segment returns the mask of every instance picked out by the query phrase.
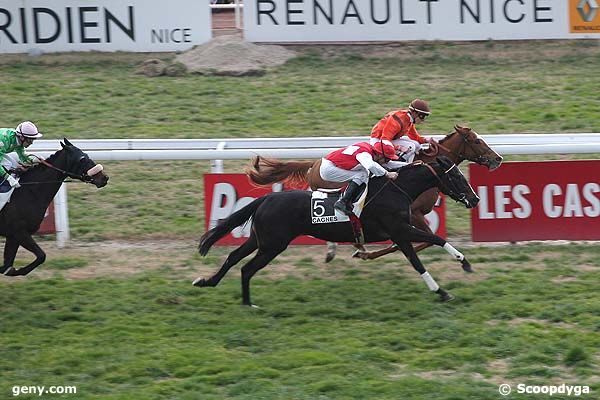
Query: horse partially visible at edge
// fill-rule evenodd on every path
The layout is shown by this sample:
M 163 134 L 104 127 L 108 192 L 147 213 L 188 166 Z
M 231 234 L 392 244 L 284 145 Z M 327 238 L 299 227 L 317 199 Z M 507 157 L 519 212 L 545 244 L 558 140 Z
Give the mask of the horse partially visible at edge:
M 433 143 L 430 149 L 421 151 L 415 159 L 426 163 L 434 161 L 436 156 L 446 156 L 457 165 L 466 160 L 485 166 L 491 170 L 498 168 L 504 159 L 492 149 L 478 133 L 466 126 L 455 125 L 454 130 L 443 138 L 437 143 Z M 251 181 L 258 185 L 268 185 L 278 182 L 285 182 L 297 185 L 308 182 L 311 189 L 315 190 L 320 188 L 329 189 L 340 188 L 346 184 L 340 183 L 324 182 L 320 177 L 319 170 L 321 159 L 314 161 L 286 161 L 257 157 L 252 168 L 246 171 Z M 426 232 L 433 233 L 426 221 L 425 215 L 431 212 L 438 198 L 439 190 L 436 186 L 422 193 L 411 205 L 411 224 L 416 227 Z M 369 252 L 359 249 L 353 256 L 365 259 L 374 259 L 398 250 L 397 246 L 393 245 L 380 251 Z M 325 262 L 333 260 L 336 254 L 336 243 L 328 241 L 328 250 Z M 414 248 L 417 252 L 431 246 L 429 243 L 416 243 Z M 471 266 L 465 263 L 462 268 L 468 272 L 472 272 Z
M 5 237 L 4 254 L 3 264 L 0 268 L 0 273 L 9 276 L 22 276 L 28 274 L 45 261 L 46 255 L 32 236 L 39 228 L 50 203 L 67 177 L 79 180 L 83 182 L 93 184 L 98 188 L 106 186 L 109 178 L 104 174 L 102 165 L 96 163 L 84 152 L 65 139 L 61 143 L 61 149 L 45 160 L 40 160 L 39 164 L 23 173 L 19 182 L 21 186 L 14 191 L 11 199 L 0 212 L 0 235 Z M 16 270 L 13 265 L 19 246 L 21 246 L 36 256 L 35 260 L 26 266 Z
M 427 271 L 411 245 L 413 241 L 431 243 L 442 247 L 459 262 L 465 260 L 465 256 L 439 236 L 421 230 L 411 225 L 409 217 L 410 203 L 422 193 L 433 187 L 437 187 L 453 199 L 462 203 L 469 209 L 478 205 L 479 199 L 459 169 L 447 157 L 438 157 L 434 163 L 415 165 L 400 169 L 396 180 L 379 177 L 370 179 L 364 208 L 360 217 L 366 242 L 377 242 L 391 239 L 401 250 L 432 292 L 437 293 L 443 302 L 455 298 L 439 286 Z M 311 218 L 311 192 L 302 190 L 269 193 L 232 214 L 202 236 L 199 243 L 199 254 L 206 255 L 213 244 L 237 227 L 252 219 L 250 237 L 239 247 L 230 253 L 223 265 L 214 275 L 207 279 L 200 277 L 193 281 L 194 286 L 213 287 L 218 284 L 230 268 L 257 250 L 256 255 L 241 268 L 242 304 L 251 307 L 250 290 L 250 281 L 254 274 L 263 268 L 285 249 L 293 239 L 301 235 L 308 235 L 324 240 L 339 242 L 354 242 L 354 233 L 349 223 L 313 224 Z

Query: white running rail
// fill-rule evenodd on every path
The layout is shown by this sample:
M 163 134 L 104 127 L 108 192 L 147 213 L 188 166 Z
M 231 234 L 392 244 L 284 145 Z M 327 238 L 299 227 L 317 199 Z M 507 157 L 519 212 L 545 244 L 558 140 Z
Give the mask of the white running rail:
M 120 139 L 70 140 L 73 144 L 85 151 L 95 161 L 106 160 L 212 160 L 212 172 L 222 172 L 222 159 L 248 159 L 256 155 L 286 159 L 316 159 L 335 149 L 361 141 L 368 141 L 369 137 L 363 136 L 348 137 L 330 137 L 219 139 Z M 514 134 L 482 135 L 485 141 L 501 155 L 550 154 L 581 154 L 600 153 L 600 133 L 565 133 L 563 134 Z M 55 198 L 57 241 L 59 248 L 68 242 L 70 236 L 68 218 L 66 185 L 64 185 Z M 29 149 L 31 153 L 45 158 L 61 148 L 59 140 L 37 140 Z M 433 135 L 435 139 L 440 139 L 445 135 Z

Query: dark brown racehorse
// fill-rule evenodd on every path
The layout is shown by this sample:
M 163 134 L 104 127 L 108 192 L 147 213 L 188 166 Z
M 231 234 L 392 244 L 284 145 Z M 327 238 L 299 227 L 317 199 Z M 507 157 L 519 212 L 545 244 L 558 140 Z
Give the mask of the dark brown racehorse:
M 65 139 L 61 144 L 61 149 L 39 164 L 23 173 L 19 182 L 21 186 L 14 191 L 10 202 L 6 204 L 0 212 L 0 235 L 5 237 L 3 264 L 0 268 L 0 273 L 9 276 L 23 276 L 28 274 L 45 261 L 46 257 L 45 253 L 32 236 L 39 228 L 50 203 L 66 178 L 73 178 L 94 185 L 99 188 L 106 186 L 109 178 L 103 171 L 102 166 L 96 163 L 84 152 Z M 14 268 L 13 264 L 19 247 L 22 247 L 35 255 L 36 259 L 26 266 L 19 269 Z
M 482 137 L 469 127 L 455 125 L 454 131 L 447 135 L 436 144 L 432 145 L 430 149 L 421 152 L 415 159 L 425 162 L 434 161 L 436 156 L 442 155 L 447 157 L 457 165 L 466 160 L 485 166 L 492 170 L 498 168 L 502 161 L 502 157 L 489 147 Z M 339 188 L 345 184 L 325 182 L 320 178 L 319 171 L 321 160 L 313 161 L 284 161 L 261 158 L 255 158 L 254 168 L 246 171 L 251 181 L 259 185 L 268 185 L 280 181 L 284 181 L 293 185 L 307 180 L 312 189 L 323 188 Z M 438 198 L 439 190 L 434 187 L 422 193 L 411 205 L 411 224 L 425 232 L 432 233 L 425 219 L 425 215 L 431 212 Z M 373 259 L 397 250 L 397 246 L 393 245 L 388 248 L 373 252 L 357 251 L 354 256 L 364 259 Z M 335 257 L 336 249 L 336 243 L 329 242 L 326 262 L 330 261 Z M 432 245 L 423 243 L 415 245 L 415 250 L 419 251 Z M 465 270 L 470 271 L 470 265 L 462 265 Z
M 229 255 L 219 270 L 208 278 L 198 277 L 193 283 L 196 287 L 215 287 L 232 267 L 256 251 L 256 254 L 241 268 L 242 304 L 250 307 L 250 279 L 287 248 L 292 240 L 301 235 L 309 235 L 319 239 L 337 242 L 354 242 L 354 231 L 347 223 L 313 224 L 311 217 L 311 194 L 303 189 L 271 193 L 259 198 L 232 214 L 202 236 L 199 245 L 200 255 L 206 255 L 212 246 L 235 228 L 252 220 L 250 238 Z M 441 247 L 459 262 L 465 260 L 465 256 L 443 239 L 435 235 L 421 231 L 410 224 L 410 204 L 418 195 L 432 187 L 439 187 L 446 195 L 470 208 L 476 207 L 479 199 L 459 169 L 446 157 L 440 156 L 434 163 L 416 165 L 400 169 L 396 180 L 380 177 L 370 179 L 364 208 L 360 217 L 364 230 L 364 238 L 367 243 L 390 239 L 396 243 L 431 291 L 437 293 L 442 301 L 450 301 L 454 297 L 439 286 L 427 271 L 412 247 L 411 242 L 430 242 Z

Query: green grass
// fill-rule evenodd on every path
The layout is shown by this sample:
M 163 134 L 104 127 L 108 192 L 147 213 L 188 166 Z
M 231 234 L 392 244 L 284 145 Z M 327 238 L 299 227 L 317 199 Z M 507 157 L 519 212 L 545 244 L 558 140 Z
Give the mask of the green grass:
M 111 180 L 102 191 L 77 183 L 68 184 L 70 221 L 73 239 L 91 244 L 49 253 L 48 261 L 28 278 L 0 278 L 2 356 L 0 360 L 0 399 L 11 398 L 12 385 L 77 385 L 77 399 L 420 399 L 467 400 L 497 399 L 499 383 L 592 385 L 593 392 L 585 398 L 597 398 L 600 336 L 598 305 L 600 254 L 598 246 L 573 244 L 461 248 L 478 272 L 468 277 L 442 250 L 430 249 L 421 258 L 439 283 L 458 297 L 454 303 L 440 305 L 404 259 L 396 255 L 364 263 L 343 254 L 324 267 L 322 248 L 292 248 L 253 279 L 253 300 L 264 308 L 260 311 L 240 307 L 239 267 L 234 268 L 217 289 L 194 289 L 189 281 L 215 271 L 231 249 L 214 249 L 206 259 L 195 254 L 195 242 L 204 229 L 202 176 L 210 169 L 208 162 L 103 162 Z M 449 132 L 455 123 L 469 124 L 481 134 L 524 132 L 597 132 L 600 125 L 597 103 L 600 82 L 589 69 L 600 61 L 596 41 L 453 44 L 431 43 L 388 47 L 382 57 L 375 46 L 313 47 L 295 60 L 260 77 L 239 78 L 196 76 L 151 79 L 133 74 L 136 63 L 152 56 L 124 54 L 49 55 L 38 58 L 7 56 L 0 59 L 0 107 L 5 127 L 27 118 L 37 122 L 49 138 L 203 138 L 365 135 L 383 113 L 416 97 L 428 98 L 435 114 L 420 130 L 425 134 Z M 448 230 L 451 238 L 469 235 L 468 211 L 448 201 Z M 119 247 L 100 253 L 95 245 L 107 240 L 119 242 L 144 241 L 151 244 L 132 251 Z M 189 244 L 189 251 L 163 249 L 160 245 L 162 238 Z M 225 163 L 227 172 L 240 172 L 243 161 Z M 51 237 L 41 241 L 44 248 L 52 248 Z M 18 267 L 31 258 L 20 253 Z M 513 394 L 509 398 L 543 398 Z M 542 157 L 506 157 L 513 160 Z
M 92 280 L 65 280 L 59 271 L 45 279 L 34 277 L 1 285 L 0 301 L 3 306 L 0 333 L 4 340 L 0 392 L 6 399 L 12 385 L 76 385 L 79 399 L 234 399 L 429 399 L 495 399 L 499 383 L 560 384 L 588 385 L 600 391 L 597 370 L 600 365 L 600 318 L 596 310 L 600 270 L 577 270 L 587 257 L 598 256 L 597 248 L 583 245 L 574 247 L 531 245 L 514 248 L 469 248 L 481 280 L 443 277 L 459 267 L 451 261 L 430 262 L 432 274 L 458 297 L 454 303 L 440 304 L 404 261 L 391 267 L 380 261 L 356 263 L 355 274 L 339 276 L 348 260 L 335 260 L 328 273 L 299 254 L 301 264 L 291 270 L 303 277 L 275 276 L 277 265 L 258 274 L 252 282 L 253 300 L 264 308 L 257 310 L 240 307 L 239 273 L 236 267 L 216 289 L 193 289 L 188 280 L 194 269 L 149 271 L 124 278 L 99 277 Z M 569 275 L 577 279 L 561 283 L 554 280 L 565 274 L 564 268 L 546 265 L 539 253 L 570 260 Z M 513 253 L 529 254 L 531 261 L 515 260 Z M 426 263 L 440 254 L 423 255 Z M 497 258 L 483 260 L 493 250 Z M 221 259 L 224 249 L 215 250 Z
M 335 57 L 325 57 L 318 53 L 297 58 L 261 77 L 227 77 L 193 76 L 151 79 L 134 74 L 131 60 L 94 63 L 86 59 L 61 64 L 43 63 L 34 59 L 4 64 L 0 73 L 4 113 L 12 119 L 32 118 L 37 120 L 50 137 L 103 138 L 143 137 L 170 138 L 337 135 L 367 134 L 375 121 L 391 108 L 404 105 L 417 96 L 429 99 L 434 113 L 422 131 L 436 133 L 449 131 L 455 122 L 468 123 L 483 133 L 589 131 L 596 129 L 599 121 L 595 108 L 595 97 L 600 85 L 588 68 L 599 60 L 598 51 L 591 47 L 579 55 L 577 62 L 569 57 L 552 54 L 534 57 L 511 59 L 499 50 L 482 50 L 474 56 L 462 56 L 460 47 L 440 45 L 405 58 L 353 57 L 351 52 L 341 52 Z M 574 45 L 565 43 L 563 53 L 573 49 Z M 444 56 L 435 57 L 443 49 Z

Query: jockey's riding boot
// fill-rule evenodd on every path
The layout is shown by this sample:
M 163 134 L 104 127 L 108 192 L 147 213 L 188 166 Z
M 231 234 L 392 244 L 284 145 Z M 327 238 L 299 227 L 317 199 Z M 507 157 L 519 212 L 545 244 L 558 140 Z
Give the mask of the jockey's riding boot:
M 346 215 L 351 215 L 353 211 L 352 205 L 355 200 L 360 192 L 360 185 L 351 180 L 342 196 L 334 204 L 334 208 L 338 210 Z

